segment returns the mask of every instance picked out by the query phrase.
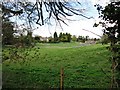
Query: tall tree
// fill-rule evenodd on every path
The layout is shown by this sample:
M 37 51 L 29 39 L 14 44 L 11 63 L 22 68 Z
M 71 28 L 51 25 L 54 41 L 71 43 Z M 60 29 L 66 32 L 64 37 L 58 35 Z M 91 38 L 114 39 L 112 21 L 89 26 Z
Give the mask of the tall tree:
M 111 59 L 112 63 L 112 75 L 111 86 L 112 88 L 119 87 L 120 87 L 120 1 L 116 2 L 112 2 L 109 4 L 103 9 L 100 5 L 96 5 L 98 10 L 100 14 L 100 18 L 101 16 L 104 21 L 105 22 L 99 22 L 99 24 L 103 24 L 101 25 L 105 28 L 104 33 L 106 33 L 107 34 L 110 41 L 110 47 L 109 51 L 110 50 L 112 54 L 111 58 L 112 57 Z
M 12 22 L 9 21 L 9 19 L 4 19 L 2 23 L 2 44 L 5 45 L 12 45 L 14 41 L 14 35 L 13 35 L 15 31 L 13 30 L 13 26 L 14 27 Z
M 67 34 L 68 40 L 68 42 L 71 42 L 71 34 L 69 33 Z
M 58 42 L 58 37 L 57 32 L 54 32 L 54 42 Z

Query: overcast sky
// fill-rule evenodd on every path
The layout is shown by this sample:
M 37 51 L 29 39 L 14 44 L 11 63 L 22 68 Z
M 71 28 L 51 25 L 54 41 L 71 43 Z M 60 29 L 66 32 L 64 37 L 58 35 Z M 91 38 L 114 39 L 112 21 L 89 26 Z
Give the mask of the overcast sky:
M 77 20 L 75 21 L 70 21 L 64 20 L 67 22 L 68 26 L 64 24 L 61 24 L 63 29 L 61 29 L 61 27 L 57 24 L 56 26 L 55 22 L 52 26 L 48 25 L 41 26 L 36 30 L 33 32 L 33 35 L 39 35 L 45 37 L 53 36 L 53 35 L 55 31 L 59 34 L 60 32 L 69 33 L 73 35 L 80 36 L 78 35 L 87 36 L 87 35 L 91 38 L 99 38 L 98 36 L 91 33 L 83 30 L 84 29 L 91 31 L 99 35 L 102 35 L 103 31 L 102 33 L 102 29 L 99 25 L 99 27 L 93 27 L 94 23 L 99 21 L 100 19 L 97 17 L 99 16 L 97 11 L 95 7 L 93 6 L 97 3 L 102 4 L 100 5 L 104 6 L 110 1 L 108 0 L 80 0 L 81 3 L 83 7 L 81 8 L 85 8 L 85 10 L 83 14 L 89 17 L 93 17 L 95 18 L 88 19 L 84 18 L 81 16 L 77 16 L 67 17 L 73 20 Z

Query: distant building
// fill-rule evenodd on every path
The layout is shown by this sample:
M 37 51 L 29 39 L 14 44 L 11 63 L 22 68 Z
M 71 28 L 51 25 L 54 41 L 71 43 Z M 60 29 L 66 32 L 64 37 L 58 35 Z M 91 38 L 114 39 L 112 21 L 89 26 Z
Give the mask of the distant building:
M 41 37 L 40 35 L 40 41 L 44 41 L 49 42 L 49 41 L 48 37 Z

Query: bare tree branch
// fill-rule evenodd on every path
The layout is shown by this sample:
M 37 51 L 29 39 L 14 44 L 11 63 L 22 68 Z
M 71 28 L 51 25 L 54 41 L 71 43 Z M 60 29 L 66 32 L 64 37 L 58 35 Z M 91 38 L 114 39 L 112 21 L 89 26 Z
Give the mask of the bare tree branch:
M 29 22 L 29 23 L 36 22 L 36 24 L 40 25 L 40 26 L 45 24 L 48 20 L 49 19 L 51 19 L 52 14 L 54 15 L 56 20 L 58 20 L 58 21 L 63 23 L 67 25 L 65 21 L 60 17 L 62 17 L 66 18 L 66 16 L 69 16 L 78 15 L 88 19 L 90 19 L 93 17 L 88 17 L 82 14 L 82 13 L 81 9 L 77 9 L 75 8 L 67 2 L 64 0 L 61 3 L 59 0 L 56 2 L 49 2 L 51 1 L 45 2 L 40 2 L 36 1 L 35 4 L 31 2 L 32 3 L 28 2 L 17 2 L 19 3 L 19 7 L 21 7 L 21 9 L 17 11 L 13 9 L 9 8 L 8 8 L 5 6 L 9 3 L 4 3 L 3 1 L 2 8 L 4 13 L 6 13 L 3 15 L 6 15 L 7 12 L 12 16 L 11 14 L 16 15 L 26 15 Z M 48 16 L 45 15 L 44 17 L 44 13 L 49 13 L 48 14 Z M 15 5 L 11 6 L 13 5 L 10 6 L 16 8 L 16 6 Z M 77 4 L 81 5 L 80 1 L 79 3 L 78 1 Z M 44 12 L 43 8 L 44 10 L 45 8 L 46 12 Z M 15 3 L 13 2 L 12 2 L 13 4 Z M 44 4 L 44 9 L 43 7 Z

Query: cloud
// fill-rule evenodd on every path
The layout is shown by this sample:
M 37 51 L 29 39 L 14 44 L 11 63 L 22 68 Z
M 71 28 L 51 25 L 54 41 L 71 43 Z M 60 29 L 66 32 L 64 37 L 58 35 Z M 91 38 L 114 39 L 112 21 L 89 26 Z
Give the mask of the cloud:
M 93 5 L 98 4 L 102 5 L 103 7 L 107 5 L 110 1 L 111 0 L 90 0 Z

